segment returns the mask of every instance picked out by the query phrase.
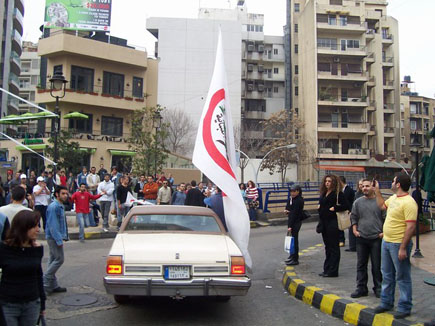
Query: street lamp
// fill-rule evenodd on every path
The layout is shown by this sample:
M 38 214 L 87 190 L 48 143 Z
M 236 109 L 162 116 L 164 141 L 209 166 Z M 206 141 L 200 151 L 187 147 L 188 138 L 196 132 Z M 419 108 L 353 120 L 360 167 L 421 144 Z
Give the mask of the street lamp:
M 274 151 L 281 149 L 293 149 L 297 147 L 297 145 L 295 144 L 287 144 L 289 145 L 285 145 L 274 148 L 268 152 L 266 154 L 260 162 L 260 163 L 257 169 L 255 177 L 255 182 L 257 186 L 258 180 L 258 174 L 263 162 L 269 154 L 270 154 Z
M 402 165 L 396 161 L 391 161 L 387 159 L 386 160 L 385 158 L 384 163 L 392 163 L 396 165 L 401 168 L 402 168 L 402 169 L 409 177 L 409 174 L 406 168 Z
M 242 154 L 247 160 L 245 165 L 245 162 L 240 162 L 240 164 L 239 166 L 241 170 L 241 182 L 244 183 L 244 170 L 245 168 L 248 164 L 250 160 L 250 157 L 245 153 L 239 149 L 235 149 L 235 151 L 240 152 L 238 153 Z M 255 168 L 254 171 L 255 173 Z
M 153 115 L 153 126 L 155 129 L 155 135 L 154 144 L 155 146 L 154 151 L 155 149 L 154 156 L 154 178 L 156 178 L 157 174 L 157 148 L 158 132 L 161 127 L 162 119 L 163 118 L 158 110 L 156 110 Z
M 417 197 L 421 199 L 421 192 L 419 188 L 419 169 L 418 171 L 419 165 L 419 148 L 424 147 L 422 146 L 424 145 L 419 143 L 418 136 L 417 132 L 414 132 L 414 140 L 411 146 L 415 146 L 415 162 L 416 166 L 415 170 L 416 182 L 416 192 L 420 192 L 420 196 Z M 417 258 L 423 258 L 419 245 L 419 216 L 417 216 L 416 229 L 416 248 L 412 257 Z M 421 202 L 417 204 L 420 208 Z M 411 181 L 412 183 L 412 179 L 411 177 Z M 412 175 L 414 174 L 413 172 Z
M 53 170 L 54 180 L 56 184 L 56 167 L 58 159 L 58 137 L 60 126 L 60 118 L 59 103 L 59 99 L 65 97 L 65 87 L 67 82 L 68 82 L 62 74 L 56 73 L 50 80 L 50 95 L 56 99 L 55 106 L 55 112 L 56 116 L 53 120 L 52 125 L 52 130 L 54 141 L 54 155 L 53 160 L 55 163 L 53 166 Z M 61 96 L 57 93 L 57 92 L 61 92 Z M 52 93 L 56 92 L 56 94 Z

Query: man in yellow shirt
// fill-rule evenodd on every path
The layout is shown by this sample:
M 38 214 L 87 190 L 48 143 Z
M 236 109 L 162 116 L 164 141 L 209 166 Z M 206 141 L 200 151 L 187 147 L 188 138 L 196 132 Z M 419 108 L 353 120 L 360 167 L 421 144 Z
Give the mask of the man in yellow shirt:
M 412 307 L 412 291 L 411 270 L 410 255 L 412 247 L 412 237 L 415 230 L 418 212 L 417 204 L 408 192 L 411 184 L 411 179 L 406 173 L 399 173 L 393 180 L 391 189 L 395 193 L 391 197 L 384 201 L 377 182 L 376 183 L 376 198 L 379 208 L 387 211 L 387 215 L 383 228 L 383 237 L 381 257 L 381 269 L 383 278 L 381 296 L 381 304 L 375 308 L 375 313 L 380 313 L 394 309 L 395 283 L 397 282 L 399 286 L 400 295 L 396 313 L 393 315 L 397 319 L 405 318 L 410 315 Z

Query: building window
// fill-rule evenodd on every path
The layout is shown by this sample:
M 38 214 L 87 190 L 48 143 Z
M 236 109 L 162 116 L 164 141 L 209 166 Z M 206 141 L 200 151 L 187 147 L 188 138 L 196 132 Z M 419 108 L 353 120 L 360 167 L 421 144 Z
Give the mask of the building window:
M 261 25 L 255 25 L 255 31 L 258 32 L 263 32 L 263 26 Z
M 294 6 L 294 12 L 300 12 L 300 4 L 299 3 L 295 3 Z
M 299 94 L 299 89 L 297 85 L 295 88 L 295 96 L 298 96 Z
M 328 24 L 331 25 L 337 25 L 337 20 L 335 15 L 328 15 Z
M 410 121 L 410 126 L 411 130 L 416 130 L 417 128 L 417 122 L 415 121 Z
M 279 88 L 277 87 L 273 87 L 274 93 L 278 93 L 279 92 Z
M 273 49 L 273 53 L 274 55 L 278 55 L 279 51 L 278 53 L 278 49 L 274 48 L 276 49 Z
M 76 90 L 88 92 L 92 92 L 93 90 L 94 70 L 92 69 L 75 66 L 71 66 L 71 77 L 70 88 Z
M 298 65 L 295 65 L 295 67 L 294 72 L 296 76 L 299 72 Z
M 295 33 L 298 33 L 298 24 L 294 24 L 294 29 Z
M 62 75 L 63 73 L 63 65 L 55 65 L 53 68 L 53 75 Z
M 320 48 L 329 48 L 332 50 L 337 50 L 337 39 L 327 38 L 318 38 L 317 42 L 317 46 Z
M 295 44 L 294 47 L 294 51 L 297 55 L 298 51 L 298 44 Z
M 279 68 L 274 68 L 274 74 L 278 74 L 279 72 Z
M 348 23 L 347 16 L 340 15 L 339 20 L 340 27 L 341 26 L 347 26 L 347 21 Z
M 406 141 L 405 136 L 402 136 L 401 139 L 401 145 L 406 145 Z
M 101 127 L 101 134 L 103 135 L 116 136 L 122 136 L 123 134 L 123 119 L 121 118 L 110 117 L 106 116 L 102 116 Z
M 343 5 L 343 1 L 341 0 L 330 0 L 329 3 L 330 1 L 330 5 L 341 5 L 339 6 Z
M 400 106 L 400 110 L 401 112 L 405 112 L 405 110 L 404 103 L 401 103 Z
M 123 97 L 124 93 L 124 75 L 105 71 L 103 75 L 103 93 L 106 94 Z
M 133 97 L 143 98 L 143 78 L 137 77 L 133 77 Z
M 92 114 L 84 113 L 90 118 L 86 119 L 69 119 L 69 129 L 71 129 L 75 131 L 73 132 L 87 133 L 92 134 L 93 115 Z

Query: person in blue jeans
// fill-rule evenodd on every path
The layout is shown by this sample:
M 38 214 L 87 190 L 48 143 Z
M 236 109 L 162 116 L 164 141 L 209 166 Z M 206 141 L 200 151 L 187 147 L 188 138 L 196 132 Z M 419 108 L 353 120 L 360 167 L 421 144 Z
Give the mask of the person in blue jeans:
M 388 211 L 383 229 L 383 238 L 381 252 L 381 267 L 382 277 L 381 304 L 375 308 L 375 313 L 382 313 L 393 309 L 395 296 L 395 283 L 399 285 L 400 294 L 396 312 L 393 316 L 397 319 L 405 318 L 411 314 L 412 304 L 412 285 L 410 255 L 412 247 L 412 237 L 415 231 L 418 212 L 417 204 L 413 198 L 408 193 L 411 183 L 410 177 L 404 173 L 399 173 L 393 180 L 391 189 L 395 194 L 385 201 L 383 200 L 379 187 L 379 183 L 375 182 L 376 196 L 377 203 L 380 209 Z

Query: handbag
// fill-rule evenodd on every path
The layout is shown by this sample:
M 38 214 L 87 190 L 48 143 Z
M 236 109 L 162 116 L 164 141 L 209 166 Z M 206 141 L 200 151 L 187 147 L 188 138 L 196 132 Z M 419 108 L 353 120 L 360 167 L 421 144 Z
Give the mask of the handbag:
M 311 215 L 307 210 L 303 210 L 302 213 L 301 221 L 302 219 L 302 221 L 311 217 Z
M 350 211 L 346 210 L 347 211 L 336 212 L 338 225 L 338 229 L 342 231 L 350 228 L 351 224 L 350 215 Z M 338 200 L 338 192 L 337 195 L 337 206 L 339 205 Z
M 294 246 L 294 237 L 292 237 L 290 232 L 287 232 L 287 234 L 285 238 L 284 247 L 285 252 L 286 252 L 290 254 L 294 254 L 295 249 Z

